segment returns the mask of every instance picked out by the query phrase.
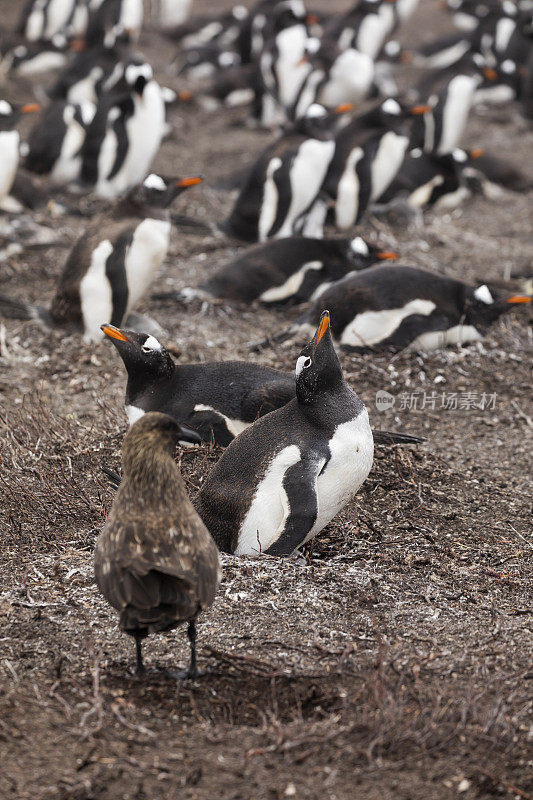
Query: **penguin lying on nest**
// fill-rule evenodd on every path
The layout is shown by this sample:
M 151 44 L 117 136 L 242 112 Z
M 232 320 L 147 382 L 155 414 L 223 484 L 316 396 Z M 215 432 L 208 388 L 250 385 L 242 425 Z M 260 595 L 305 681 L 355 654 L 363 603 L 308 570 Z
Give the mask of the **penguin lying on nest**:
M 455 279 L 413 267 L 378 265 L 338 281 L 325 291 L 309 310 L 284 331 L 273 337 L 271 341 L 276 342 L 307 334 L 313 327 L 320 315 L 320 309 L 326 302 L 333 311 L 332 332 L 339 343 L 348 350 L 360 353 L 370 351 L 398 351 L 407 347 L 424 351 L 481 340 L 491 325 L 506 311 L 517 305 L 531 302 L 531 296 L 515 296 L 495 300 L 485 284 L 476 288 Z
M 287 302 L 302 303 L 315 296 L 325 287 L 349 273 L 367 268 L 378 261 L 397 258 L 395 253 L 383 250 L 359 237 L 351 238 L 327 238 L 289 237 L 253 246 L 222 267 L 206 281 L 198 286 L 200 293 L 241 303 L 249 303 L 257 300 L 268 305 Z
M 346 383 L 331 337 L 329 312 L 324 311 L 313 339 L 302 351 L 296 363 L 296 397 L 282 408 L 260 419 L 233 441 L 210 472 L 195 500 L 195 507 L 221 551 L 239 555 L 264 553 L 281 556 L 287 556 L 319 533 L 356 494 L 372 467 L 374 444 L 366 407 Z
M 168 352 L 154 336 L 119 329 L 111 325 L 103 325 L 102 330 L 115 346 L 124 362 L 128 375 L 125 403 L 127 416 L 131 424 L 147 412 L 157 411 L 166 413 L 195 430 L 204 441 L 226 446 L 241 432 L 251 425 L 256 419 L 287 404 L 295 397 L 295 376 L 261 365 L 239 361 L 193 364 L 176 364 Z M 387 444 L 414 444 L 424 440 L 408 434 L 375 430 L 374 435 L 376 442 Z
M 9 316 L 21 319 L 33 319 L 45 325 L 83 328 L 85 341 L 95 341 L 101 338 L 100 326 L 108 319 L 118 326 L 128 317 L 147 290 L 167 254 L 171 227 L 169 207 L 174 198 L 188 188 L 202 182 L 200 177 L 168 179 L 152 174 L 115 205 L 111 212 L 92 222 L 69 254 L 54 298 L 49 309 L 15 300 L 0 294 L 0 311 Z
M 185 677 L 195 678 L 198 674 L 196 663 L 196 618 L 212 604 L 221 578 L 218 552 L 211 536 L 192 506 L 174 456 L 178 440 L 198 441 L 199 437 L 166 415 L 151 413 L 139 420 L 127 433 L 123 443 L 124 478 L 116 495 L 109 515 L 95 545 L 94 564 L 97 585 L 109 604 L 120 613 L 120 628 L 136 640 L 137 673 L 143 673 L 142 642 L 149 634 L 172 630 L 182 623 L 188 623 L 188 634 L 191 650 L 191 662 Z

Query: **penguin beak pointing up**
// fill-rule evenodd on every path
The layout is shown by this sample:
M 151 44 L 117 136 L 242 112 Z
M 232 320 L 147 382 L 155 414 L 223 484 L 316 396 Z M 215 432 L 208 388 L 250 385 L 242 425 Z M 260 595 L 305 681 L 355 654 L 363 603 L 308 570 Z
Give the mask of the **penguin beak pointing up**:
M 330 326 L 330 315 L 328 310 L 322 312 L 318 328 L 315 335 L 314 346 L 317 347 L 321 340 Z
M 123 334 L 121 330 L 110 324 L 100 326 L 103 333 L 110 338 L 120 341 L 129 342 L 128 338 Z

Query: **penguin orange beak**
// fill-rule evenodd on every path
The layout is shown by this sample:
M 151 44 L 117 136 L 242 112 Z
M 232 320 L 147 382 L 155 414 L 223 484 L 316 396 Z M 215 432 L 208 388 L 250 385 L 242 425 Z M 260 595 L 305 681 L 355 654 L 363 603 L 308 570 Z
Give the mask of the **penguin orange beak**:
M 483 74 L 488 80 L 493 81 L 493 82 L 497 80 L 498 76 L 498 75 L 495 69 L 488 67 L 487 67 L 483 69 Z
M 28 113 L 33 113 L 37 112 L 41 109 L 41 105 L 38 103 L 27 103 L 21 107 L 21 113 L 25 114 Z
M 415 105 L 408 110 L 411 115 L 422 115 L 428 113 L 432 110 L 430 105 L 424 104 L 419 105 Z
M 307 25 L 314 25 L 319 23 L 319 17 L 315 14 L 311 13 L 308 13 L 305 18 L 305 21 Z
M 330 316 L 329 311 L 323 311 L 322 313 L 317 331 L 315 335 L 315 347 L 317 346 L 330 326 Z
M 347 102 L 349 103 L 344 103 L 339 105 L 334 109 L 334 113 L 337 114 L 343 114 L 353 110 L 354 106 L 353 103 Z
M 182 90 L 178 92 L 178 99 L 182 100 L 183 101 L 188 101 L 192 99 L 193 95 L 192 91 L 186 90 Z
M 128 338 L 123 334 L 121 330 L 110 324 L 105 325 L 99 326 L 103 333 L 110 338 L 121 341 L 129 342 Z
M 476 148 L 470 151 L 470 158 L 472 159 L 476 159 L 480 157 L 485 153 L 484 149 L 480 148 Z
M 532 296 L 513 296 L 506 299 L 505 303 L 512 304 L 526 304 L 532 302 Z
M 379 260 L 394 260 L 398 258 L 398 254 L 394 252 L 390 251 L 381 251 L 376 254 L 376 255 Z
M 184 188 L 197 185 L 203 181 L 203 177 L 197 176 L 195 177 L 187 177 L 179 179 L 175 182 L 175 186 L 180 188 Z
M 306 63 L 308 63 L 308 59 L 307 55 L 303 55 L 296 63 L 296 66 L 301 66 Z
M 86 44 L 84 40 L 80 39 L 73 39 L 69 46 L 69 52 L 83 52 L 86 48 Z

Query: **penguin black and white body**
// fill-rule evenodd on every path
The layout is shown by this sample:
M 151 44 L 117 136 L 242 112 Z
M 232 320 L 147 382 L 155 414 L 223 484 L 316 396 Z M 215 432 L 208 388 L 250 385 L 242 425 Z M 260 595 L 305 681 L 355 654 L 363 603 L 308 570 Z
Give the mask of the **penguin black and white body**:
M 31 171 L 43 175 L 49 175 L 52 183 L 61 186 L 73 183 L 80 177 L 82 162 L 81 152 L 90 126 L 96 113 L 96 106 L 90 102 L 75 104 L 63 101 L 54 101 L 44 109 L 28 137 L 24 166 Z
M 124 77 L 133 90 L 120 96 L 102 97 L 98 104 L 96 113 L 88 129 L 81 151 L 82 162 L 81 181 L 88 188 L 92 187 L 99 196 L 107 198 L 117 197 L 139 182 L 149 169 L 165 132 L 165 105 L 163 91 L 153 78 L 151 68 L 147 63 L 140 66 L 129 64 Z
M 313 204 L 320 190 L 335 148 L 332 131 L 335 113 L 330 114 L 321 106 L 314 104 L 307 111 L 304 117 L 296 121 L 292 127 L 265 150 L 253 167 L 226 222 L 221 227 L 227 234 L 246 241 L 264 241 L 269 238 L 281 238 L 302 232 L 299 227 L 305 214 Z
M 335 46 L 332 52 L 330 48 L 322 46 L 317 52 L 307 57 L 311 68 L 301 85 L 289 115 L 293 118 L 302 116 L 310 105 L 317 102 L 328 107 L 335 107 L 345 103 L 355 104 L 363 100 L 372 88 L 375 70 L 373 61 L 369 56 L 351 48 L 341 51 Z M 313 43 L 321 44 L 317 39 L 309 39 L 307 49 Z
M 404 118 L 404 111 L 396 100 L 389 98 L 366 114 L 355 118 L 341 129 L 335 136 L 335 151 L 324 182 L 324 189 L 334 202 L 334 219 L 336 227 L 340 230 L 348 229 L 360 220 L 369 203 L 375 200 L 383 193 L 395 176 L 403 161 L 409 142 L 409 137 L 400 131 Z
M 495 105 L 505 105 L 521 97 L 522 79 L 521 73 L 514 61 L 507 59 L 494 66 L 486 66 L 481 69 L 482 78 L 476 89 L 473 102 L 475 106 L 482 104 Z
M 68 68 L 63 71 L 48 93 L 52 99 L 62 99 L 71 103 L 96 102 L 104 93 L 120 93 L 132 87 L 124 85 L 124 76 L 129 65 L 140 67 L 147 62 L 144 58 L 131 53 L 128 46 L 121 42 L 112 47 L 103 47 L 85 49 L 78 53 Z
M 200 91 L 198 98 L 200 105 L 208 111 L 213 111 L 221 106 L 234 107 L 251 104 L 254 100 L 258 91 L 259 79 L 255 65 L 249 64 L 243 64 L 238 66 L 225 69 L 213 78 L 211 82 Z
M 258 300 L 266 305 L 289 302 L 298 303 L 305 302 L 336 280 L 353 271 L 364 269 L 381 260 L 396 258 L 396 254 L 379 248 L 360 237 L 351 238 L 324 238 L 289 237 L 254 246 L 246 250 L 220 269 L 204 283 L 199 285 L 199 289 L 214 297 L 227 299 L 240 303 L 248 303 Z
M 439 208 L 454 208 L 471 194 L 465 179 L 468 166 L 481 154 L 480 150 L 465 151 L 457 148 L 441 156 L 415 148 L 407 154 L 397 175 L 384 193 L 378 199 L 378 203 L 387 203 L 393 201 L 398 197 L 405 196 L 408 205 L 414 208 L 423 208 L 430 205 Z
M 447 84 L 438 95 L 433 95 L 428 99 L 427 108 L 424 113 L 418 114 L 413 125 L 411 142 L 414 147 L 420 147 L 426 152 L 431 152 L 441 155 L 449 153 L 458 146 L 464 131 L 479 81 L 477 77 L 460 74 L 451 78 Z
M 65 67 L 68 61 L 67 38 L 61 34 L 57 34 L 50 40 L 39 40 L 34 42 L 22 41 L 17 36 L 17 43 L 2 46 L 1 70 L 5 73 L 15 74 L 22 77 L 32 78 L 43 73 L 54 71 Z
M 220 72 L 239 66 L 241 63 L 239 55 L 235 51 L 227 49 L 223 49 L 215 43 L 189 48 L 177 57 L 176 62 L 178 75 L 186 75 L 189 80 L 198 82 L 211 77 Z
M 309 38 L 306 21 L 306 13 L 303 0 L 281 0 L 271 10 L 272 39 L 266 43 L 259 60 L 259 65 L 264 87 L 262 94 L 260 120 L 265 127 L 273 127 L 286 121 L 288 110 L 294 106 L 298 92 L 311 67 L 306 58 L 306 46 Z
M 144 182 L 136 187 L 106 215 L 92 222 L 70 252 L 49 310 L 14 301 L 2 296 L 0 300 L 0 307 L 10 315 L 40 321 L 46 324 L 83 329 L 85 342 L 97 341 L 102 338 L 101 326 L 107 319 L 118 326 L 125 320 L 146 292 L 163 262 L 168 250 L 171 226 L 169 207 L 173 199 L 185 189 L 201 182 L 200 178 L 165 179 L 157 175 L 150 175 Z
M 5 100 L 0 100 L 0 203 L 2 203 L 9 194 L 15 178 L 19 161 L 19 149 L 20 139 L 18 131 L 14 127 L 22 114 L 36 112 L 39 108 L 39 104 L 29 103 L 21 106 L 10 103 Z
M 231 443 L 205 480 L 194 504 L 220 550 L 241 555 L 264 553 L 287 557 L 300 546 L 317 535 L 356 494 L 372 467 L 374 444 L 366 408 L 357 395 L 346 384 L 330 333 L 328 312 L 324 312 L 312 341 L 302 351 L 296 363 L 296 397 L 281 409 L 258 420 Z
M 18 31 L 30 42 L 41 40 L 52 40 L 55 35 L 62 34 L 80 35 L 84 33 L 88 18 L 88 5 L 87 0 L 30 0 L 25 5 L 18 26 Z
M 119 329 L 111 325 L 102 325 L 102 331 L 113 342 L 123 361 L 128 374 L 125 403 L 126 411 L 130 424 L 149 411 L 162 411 L 197 431 L 202 440 L 224 446 L 261 416 L 282 406 L 294 397 L 295 387 L 293 376 L 258 364 L 237 361 L 191 364 L 176 364 L 168 352 L 155 337 L 142 333 Z
M 417 5 L 418 0 L 360 0 L 353 8 L 337 19 L 332 20 L 326 28 L 325 33 L 327 37 L 337 39 L 340 49 L 346 49 L 352 47 L 376 60 L 386 41 L 394 31 L 399 22 L 408 17 Z
M 89 4 L 90 12 L 87 22 L 87 27 L 84 38 L 89 47 L 105 45 L 111 46 L 118 37 L 125 35 L 135 43 L 139 38 L 143 22 L 143 0 L 97 0 Z
M 413 349 L 428 351 L 454 344 L 463 344 L 481 340 L 490 326 L 507 310 L 518 304 L 530 302 L 532 298 L 515 296 L 495 301 L 486 285 L 473 287 L 455 279 L 425 271 L 416 267 L 379 265 L 340 280 L 327 289 L 305 314 L 284 332 L 275 337 L 276 341 L 299 335 L 307 335 L 314 327 L 324 303 L 334 310 L 332 332 L 342 347 L 355 352 L 376 351 L 398 351 L 409 346 Z

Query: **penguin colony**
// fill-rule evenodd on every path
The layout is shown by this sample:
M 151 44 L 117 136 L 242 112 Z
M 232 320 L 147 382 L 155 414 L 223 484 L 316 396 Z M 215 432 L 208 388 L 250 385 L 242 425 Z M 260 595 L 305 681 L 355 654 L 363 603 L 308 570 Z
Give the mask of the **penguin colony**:
M 366 407 L 344 377 L 339 351 L 392 353 L 410 346 L 422 352 L 479 341 L 503 312 L 531 301 L 530 296 L 469 284 L 434 271 L 393 263 L 399 256 L 361 234 L 360 226 L 372 213 L 402 207 L 407 214 L 429 206 L 450 209 L 477 193 L 496 198 L 504 191 L 528 192 L 529 178 L 483 150 L 462 148 L 469 117 L 479 107 L 516 105 L 525 121 L 533 117 L 533 4 L 528 0 L 446 0 L 456 31 L 410 52 L 393 38 L 416 9 L 417 0 L 354 0 L 343 13 L 314 15 L 301 0 L 264 0 L 235 7 L 219 17 L 196 18 L 191 0 L 160 2 L 159 26 L 174 44 L 173 76 L 180 85 L 177 91 L 161 86 L 138 46 L 143 23 L 142 0 L 29 0 L 16 29 L 1 43 L 5 98 L 0 98 L 0 209 L 13 217 L 59 197 L 73 209 L 83 194 L 106 205 L 69 251 L 54 295 L 42 306 L 0 294 L 1 316 L 81 334 L 91 348 L 106 338 L 115 346 L 127 372 L 125 408 L 130 427 L 123 441 L 123 475 L 107 520 L 96 543 L 94 563 L 97 586 L 119 616 L 120 628 L 135 639 L 137 672 L 143 672 L 142 642 L 148 635 L 187 624 L 192 657 L 187 676 L 196 678 L 196 618 L 213 603 L 221 575 L 218 554 L 289 556 L 315 536 L 353 499 L 372 468 L 374 443 L 415 444 L 421 440 L 406 433 L 372 431 Z M 166 261 L 172 225 L 200 224 L 170 211 L 179 194 L 202 183 L 202 176 L 153 172 L 152 164 L 164 137 L 172 133 L 173 107 L 186 114 L 189 103 L 216 114 L 222 106 L 245 108 L 247 125 L 269 129 L 272 141 L 241 175 L 229 179 L 235 198 L 228 218 L 215 220 L 211 233 L 246 245 L 201 283 L 166 296 L 189 316 L 192 302 L 259 305 L 277 310 L 304 305 L 274 336 L 254 346 L 258 351 L 274 342 L 297 340 L 294 375 L 251 361 L 176 364 L 162 342 L 166 334 L 154 319 L 136 311 Z M 213 442 L 226 448 L 191 503 L 175 459 L 176 446 Z M 10 100 L 10 84 L 23 77 L 39 96 L 21 104 Z M 415 84 L 400 91 L 395 78 L 400 64 L 411 64 Z M 22 142 L 16 125 L 30 111 L 39 115 Z M 38 84 L 45 74 L 52 75 L 46 93 Z

